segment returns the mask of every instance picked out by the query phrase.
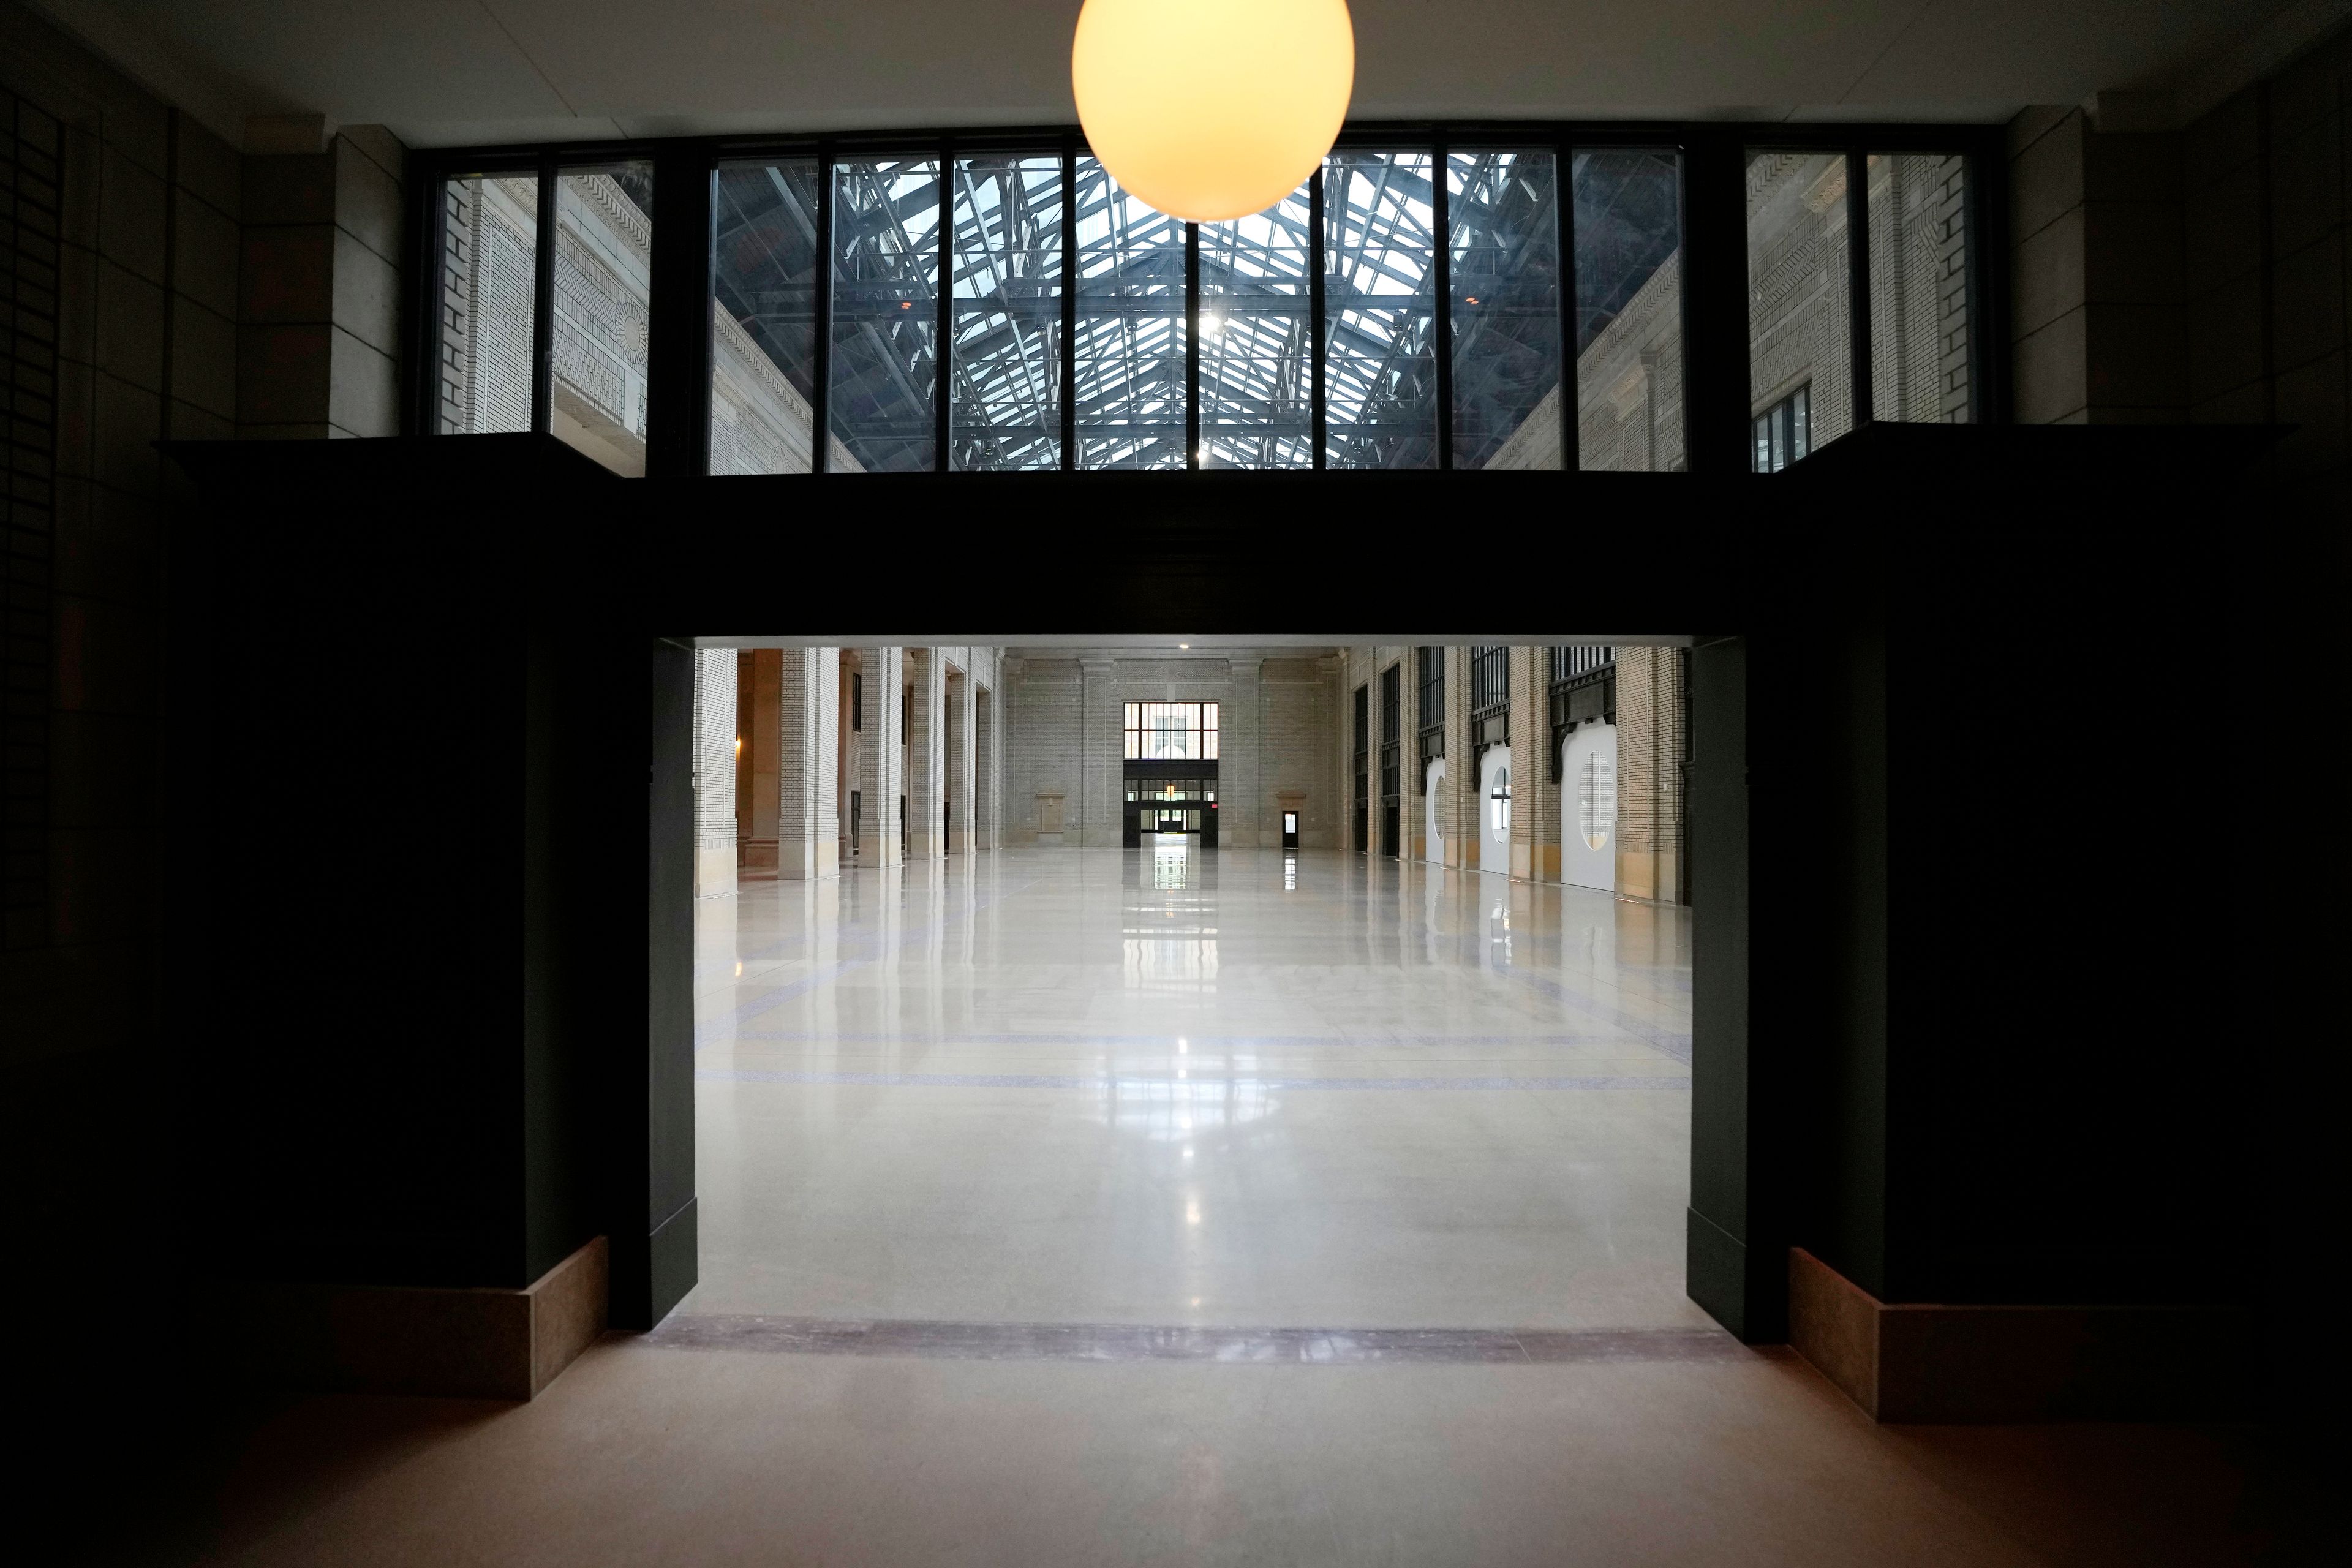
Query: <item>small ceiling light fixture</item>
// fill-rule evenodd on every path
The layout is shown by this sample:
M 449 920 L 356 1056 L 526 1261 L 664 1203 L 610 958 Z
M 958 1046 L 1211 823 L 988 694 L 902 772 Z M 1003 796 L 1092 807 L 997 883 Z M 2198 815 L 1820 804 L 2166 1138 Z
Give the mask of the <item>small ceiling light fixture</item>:
M 1352 26 L 1344 0 L 1085 0 L 1073 43 L 1072 79 L 1081 123 L 1090 149 L 1124 189 L 1167 215 L 1192 223 L 1225 221 L 1265 211 L 1303 184 L 1331 147 L 1348 111 L 1354 66 Z
M 1180 650 L 1189 650 L 1190 643 L 1179 643 Z

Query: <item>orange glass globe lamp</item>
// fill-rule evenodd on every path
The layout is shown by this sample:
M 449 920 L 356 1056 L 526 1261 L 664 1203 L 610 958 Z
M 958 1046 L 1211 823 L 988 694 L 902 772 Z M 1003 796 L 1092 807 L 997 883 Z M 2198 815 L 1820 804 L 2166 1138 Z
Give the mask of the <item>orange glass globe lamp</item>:
M 1319 164 L 1344 122 L 1352 88 L 1354 55 L 1351 22 L 1345 0 L 1085 0 L 1073 43 L 1072 79 L 1081 123 L 1090 149 L 1121 187 L 1160 211 L 1191 222 L 1224 221 L 1265 210 L 1299 187 Z

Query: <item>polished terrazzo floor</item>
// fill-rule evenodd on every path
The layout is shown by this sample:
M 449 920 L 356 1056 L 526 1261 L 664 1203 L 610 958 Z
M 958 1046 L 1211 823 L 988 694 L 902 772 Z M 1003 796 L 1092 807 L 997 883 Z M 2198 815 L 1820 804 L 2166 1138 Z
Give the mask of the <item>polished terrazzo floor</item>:
M 298 1565 L 750 1564 L 1098 1568 L 1100 1564 L 1373 1565 L 2177 1568 L 2254 1562 L 2266 1542 L 2248 1513 L 2246 1432 L 2171 1426 L 1879 1427 L 1786 1349 L 1738 1346 L 1682 1297 L 1680 1241 L 1687 1169 L 1690 947 L 1683 914 L 1588 893 L 1332 854 L 1015 851 L 812 885 L 765 883 L 698 903 L 700 1285 L 655 1333 L 608 1335 L 530 1404 L 322 1396 L 257 1414 L 224 1443 L 205 1508 L 170 1551 L 116 1559 Z
M 1327 852 L 1212 851 L 1165 839 L 1135 851 L 1016 850 L 814 882 L 759 882 L 698 903 L 698 1124 L 702 1278 L 684 1313 L 994 1322 L 1481 1329 L 1685 1328 L 1706 1324 L 1680 1287 L 1688 1159 L 1689 963 L 1686 913 L 1586 891 Z

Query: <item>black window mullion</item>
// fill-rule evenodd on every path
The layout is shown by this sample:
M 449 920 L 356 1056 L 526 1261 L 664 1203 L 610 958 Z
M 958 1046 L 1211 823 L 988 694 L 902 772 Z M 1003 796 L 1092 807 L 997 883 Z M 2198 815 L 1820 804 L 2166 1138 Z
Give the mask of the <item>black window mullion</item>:
M 1200 359 L 1200 226 L 1194 222 L 1185 224 L 1186 255 L 1185 258 L 1186 381 L 1186 469 L 1198 469 L 1201 466 Z
M 830 145 L 821 142 L 816 162 L 817 174 L 815 296 L 814 311 L 815 329 L 813 360 L 812 412 L 813 429 L 811 473 L 827 472 L 830 441 L 829 419 L 830 359 L 833 343 L 835 157 Z
M 1858 428 L 1874 421 L 1874 391 L 1872 376 L 1870 271 L 1867 200 L 1867 150 L 1851 147 L 1846 153 L 1850 337 L 1852 387 L 1850 428 Z
M 1561 468 L 1566 472 L 1580 472 L 1580 423 L 1578 407 L 1577 363 L 1580 319 L 1578 262 L 1576 245 L 1574 145 L 1563 142 L 1556 146 L 1554 205 L 1557 218 L 1559 315 L 1559 381 Z
M 1061 470 L 1073 471 L 1076 466 L 1076 300 L 1079 259 L 1076 233 L 1077 207 L 1076 186 L 1076 141 L 1074 135 L 1065 135 L 1061 154 L 1062 230 L 1060 374 Z
M 1325 382 L 1328 355 L 1327 289 L 1326 181 L 1325 166 L 1319 163 L 1309 178 L 1310 408 L 1311 468 L 1318 471 L 1327 468 L 1328 410 Z
M 554 253 L 557 221 L 557 162 L 551 154 L 540 160 L 535 256 L 532 389 L 531 395 L 531 430 L 544 435 L 551 431 L 552 342 L 554 331 Z
M 934 416 L 934 472 L 946 472 L 950 467 L 951 374 L 950 366 L 953 323 L 953 211 L 951 191 L 954 153 L 951 145 L 943 141 L 940 146 L 936 187 L 938 197 L 937 338 L 934 353 L 935 405 Z
M 1454 468 L 1454 288 L 1451 277 L 1450 155 L 1446 141 L 1441 136 L 1433 143 L 1433 203 L 1434 341 L 1438 410 L 1436 454 L 1438 468 L 1447 471 Z

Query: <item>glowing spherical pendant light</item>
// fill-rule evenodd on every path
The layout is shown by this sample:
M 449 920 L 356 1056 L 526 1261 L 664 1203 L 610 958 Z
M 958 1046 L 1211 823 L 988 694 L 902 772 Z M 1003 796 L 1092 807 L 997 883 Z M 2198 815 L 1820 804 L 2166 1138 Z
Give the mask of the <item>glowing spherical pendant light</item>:
M 1074 42 L 1071 73 L 1081 122 L 1090 148 L 1121 186 L 1158 210 L 1191 222 L 1223 221 L 1263 211 L 1299 187 L 1328 153 L 1345 118 L 1352 86 L 1354 57 L 1351 21 L 1344 0 L 1085 0 Z

